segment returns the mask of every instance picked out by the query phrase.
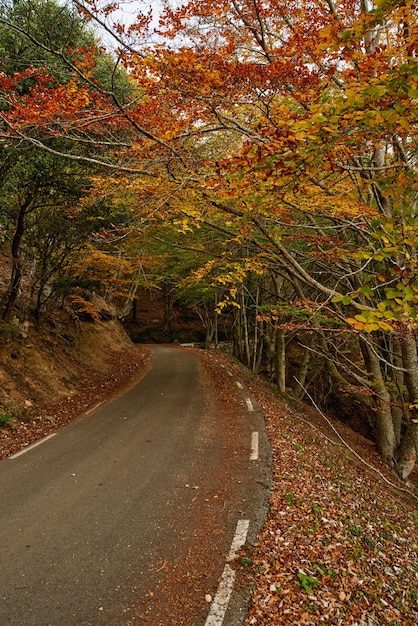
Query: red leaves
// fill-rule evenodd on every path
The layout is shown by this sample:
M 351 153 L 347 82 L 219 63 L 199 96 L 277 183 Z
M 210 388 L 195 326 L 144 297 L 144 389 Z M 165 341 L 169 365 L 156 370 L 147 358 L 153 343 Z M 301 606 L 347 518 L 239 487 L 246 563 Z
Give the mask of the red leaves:
M 38 138 L 41 134 L 45 137 L 69 137 L 71 133 L 78 132 L 82 127 L 83 133 L 90 132 L 101 136 L 104 130 L 102 120 L 106 118 L 108 127 L 116 124 L 111 120 L 115 113 L 108 97 L 87 83 L 83 82 L 74 76 L 64 84 L 58 84 L 55 78 L 47 73 L 47 69 L 38 69 L 30 68 L 9 78 L 4 74 L 0 76 L 0 89 L 7 104 L 7 109 L 1 114 L 7 124 L 6 131 L 11 138 L 19 133 L 27 133 Z M 83 58 L 76 62 L 85 72 L 91 71 L 91 60 Z

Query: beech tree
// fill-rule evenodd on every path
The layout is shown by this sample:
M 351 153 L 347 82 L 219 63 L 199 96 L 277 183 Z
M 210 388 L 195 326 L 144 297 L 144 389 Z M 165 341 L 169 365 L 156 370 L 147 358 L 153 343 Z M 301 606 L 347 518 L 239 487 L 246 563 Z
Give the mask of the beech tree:
M 416 32 L 413 3 L 315 2 L 236 2 L 189 2 L 166 11 L 161 29 L 174 43 L 132 64 L 134 74 L 147 68 L 149 97 L 177 96 L 183 119 L 195 120 L 195 133 L 234 131 L 241 137 L 242 150 L 220 162 L 205 185 L 207 203 L 196 212 L 208 216 L 208 206 L 224 215 L 239 234 L 256 248 L 266 267 L 284 274 L 298 296 L 299 310 L 311 310 L 315 321 L 309 330 L 318 330 L 321 340 L 319 351 L 328 363 L 330 375 L 347 391 L 356 388 L 373 411 L 377 444 L 384 457 L 394 464 L 405 479 L 415 463 L 417 441 L 416 426 L 417 397 L 416 306 L 418 299 L 416 280 L 416 96 Z M 333 338 L 336 333 L 347 333 L 358 342 L 357 355 L 352 363 L 343 359 Z M 336 321 L 336 328 L 317 327 L 319 313 Z
M 151 15 L 145 10 L 129 28 L 107 21 L 116 5 L 103 7 L 94 1 L 74 1 L 84 19 L 94 20 L 115 37 L 115 67 L 123 63 L 135 88 L 123 102 L 114 90 L 92 79 L 92 53 L 84 49 L 75 60 L 51 44 L 47 52 L 64 60 L 73 78 L 59 89 L 43 75 L 23 98 L 19 94 L 20 75 L 3 86 L 8 109 L 2 114 L 6 141 L 25 141 L 47 151 L 49 139 L 65 135 L 76 145 L 89 144 L 92 152 L 77 157 L 136 177 L 138 204 L 150 207 L 149 196 L 161 198 L 153 206 L 174 222 L 181 215 L 182 229 L 205 226 L 223 233 L 225 255 L 233 245 L 227 277 L 229 303 L 236 302 L 244 329 L 248 324 L 243 305 L 251 292 L 254 331 L 270 324 L 274 331 L 266 345 L 275 346 L 277 375 L 282 390 L 286 391 L 284 348 L 286 333 L 300 333 L 304 369 L 311 353 L 325 361 L 328 379 L 369 408 L 379 450 L 405 480 L 416 461 L 418 377 L 416 334 L 418 291 L 416 283 L 417 218 L 416 213 L 416 113 L 417 83 L 415 6 L 411 0 L 318 0 L 312 2 L 273 0 L 207 0 L 165 4 L 154 45 L 150 43 Z M 44 106 L 34 129 L 30 114 L 42 102 Z M 202 266 L 201 277 L 215 272 L 216 264 Z M 248 287 L 256 269 L 255 293 Z

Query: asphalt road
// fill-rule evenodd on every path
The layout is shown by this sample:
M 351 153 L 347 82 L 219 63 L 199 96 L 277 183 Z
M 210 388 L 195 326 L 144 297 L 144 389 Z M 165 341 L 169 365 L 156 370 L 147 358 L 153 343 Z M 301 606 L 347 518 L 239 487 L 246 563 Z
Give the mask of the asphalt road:
M 150 368 L 143 378 L 125 393 L 64 427 L 53 437 L 17 456 L 0 461 L 0 626 L 59 626 L 86 625 L 126 626 L 139 624 L 203 626 L 209 613 L 208 594 L 215 595 L 237 522 L 240 518 L 250 520 L 249 542 L 253 542 L 265 509 L 269 456 L 260 413 L 249 406 L 245 391 L 237 385 L 238 411 L 232 411 L 218 399 L 216 390 L 200 365 L 199 357 L 190 351 L 161 346 L 154 348 Z M 238 584 L 223 625 L 241 623 L 244 614 L 243 591 Z M 255 428 L 260 434 L 260 457 L 250 461 L 250 440 Z

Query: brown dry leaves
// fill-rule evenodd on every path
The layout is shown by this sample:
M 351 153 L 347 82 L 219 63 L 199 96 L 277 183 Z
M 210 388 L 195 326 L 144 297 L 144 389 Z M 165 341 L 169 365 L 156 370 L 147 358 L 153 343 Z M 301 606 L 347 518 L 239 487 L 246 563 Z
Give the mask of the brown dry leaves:
M 36 405 L 23 419 L 14 421 L 11 428 L 0 429 L 0 459 L 4 458 L 44 437 L 77 417 L 100 402 L 116 393 L 131 383 L 135 376 L 142 371 L 149 356 L 149 350 L 139 346 L 134 347 L 120 351 L 112 351 L 109 355 L 109 372 L 102 372 L 91 366 L 89 367 L 83 364 L 83 374 L 77 383 L 79 391 L 74 395 L 65 399 Z
M 246 626 L 281 625 L 333 625 L 370 626 L 379 625 L 406 626 L 418 623 L 417 500 L 403 491 L 391 487 L 381 477 L 359 461 L 348 448 L 339 442 L 326 422 L 315 410 L 301 405 L 291 408 L 264 384 L 237 368 L 237 373 L 263 408 L 273 454 L 274 478 L 270 502 L 270 513 L 259 539 L 253 561 L 255 587 Z M 381 460 L 369 442 L 334 420 L 333 425 L 352 448 L 394 484 L 398 480 Z
M 255 583 L 246 626 L 312 625 L 371 626 L 411 626 L 418 623 L 417 501 L 404 491 L 392 487 L 379 475 L 360 462 L 347 447 L 343 446 L 324 419 L 308 406 L 297 405 L 290 407 L 262 381 L 220 354 L 216 354 L 216 361 L 226 362 L 237 378 L 244 382 L 263 409 L 272 450 L 274 477 L 270 502 L 270 513 L 252 557 L 252 566 Z M 22 433 L 14 431 L 13 437 L 0 438 L 0 455 L 4 456 L 65 423 L 100 399 L 103 393 L 114 391 L 144 365 L 145 354 L 128 352 L 113 355 L 113 376 L 86 372 L 86 389 L 68 402 L 50 407 L 41 423 L 21 423 Z M 334 420 L 333 424 L 350 447 L 394 484 L 398 480 L 381 460 L 371 443 Z M 225 402 L 233 403 L 233 397 L 223 394 Z M 50 424 L 47 415 L 55 418 Z

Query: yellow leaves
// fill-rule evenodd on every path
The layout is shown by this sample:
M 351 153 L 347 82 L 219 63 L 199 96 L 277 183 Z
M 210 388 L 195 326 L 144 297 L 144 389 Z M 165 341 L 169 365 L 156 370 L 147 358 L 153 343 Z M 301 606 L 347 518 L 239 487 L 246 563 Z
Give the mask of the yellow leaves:
M 129 262 L 121 258 L 109 254 L 105 254 L 97 250 L 92 249 L 90 253 L 86 255 L 73 265 L 73 271 L 74 275 L 79 277 L 88 275 L 90 279 L 111 280 L 114 276 L 115 272 L 119 272 L 125 270 L 129 270 L 130 266 Z
M 189 218 L 185 217 L 183 217 L 183 218 L 179 220 L 175 220 L 174 224 L 177 230 L 182 233 L 184 234 L 189 233 L 193 233 L 195 229 L 191 226 L 191 222 Z
M 399 124 L 401 127 L 403 129 L 408 132 L 411 130 L 411 127 L 407 119 L 403 117 L 402 116 L 399 120 Z
M 368 126 L 371 128 L 382 125 L 385 121 L 384 117 L 380 111 L 374 111 L 369 113 L 368 118 Z
M 67 84 L 59 88 L 57 96 L 57 100 L 60 110 L 64 112 L 75 112 L 81 109 L 89 107 L 91 105 L 92 101 L 88 88 L 84 85 L 79 84 L 75 79 L 71 79 Z
M 418 400 L 416 400 L 416 401 L 409 404 L 408 407 L 409 410 L 412 415 L 416 414 L 418 411 Z M 418 424 L 418 417 L 411 417 L 411 419 L 412 423 L 417 424 Z
M 366 316 L 361 314 L 356 316 L 353 318 L 346 318 L 346 322 L 350 324 L 355 330 L 362 331 L 367 333 L 372 332 L 379 330 L 383 330 L 387 332 L 393 332 L 394 328 L 387 322 L 379 319 L 373 320 L 373 316 Z
M 324 50 L 330 49 L 334 49 L 336 44 L 338 43 L 338 34 L 337 29 L 335 24 L 331 24 L 333 25 L 326 26 L 322 28 L 318 31 L 318 35 L 321 42 L 316 44 L 315 51 L 316 54 L 322 54 Z
M 331 34 L 332 30 L 332 28 L 333 27 L 329 26 L 319 30 L 319 37 L 322 39 L 328 39 Z
M 92 302 L 86 299 L 79 295 L 76 294 L 69 297 L 69 300 L 72 307 L 76 312 L 79 317 L 88 319 L 94 321 L 99 321 L 100 317 L 99 312 Z
M 225 308 L 229 305 L 234 307 L 240 309 L 240 305 L 234 299 L 230 300 L 232 299 L 227 295 L 225 295 L 223 299 L 218 302 L 215 309 L 216 313 L 221 314 Z

